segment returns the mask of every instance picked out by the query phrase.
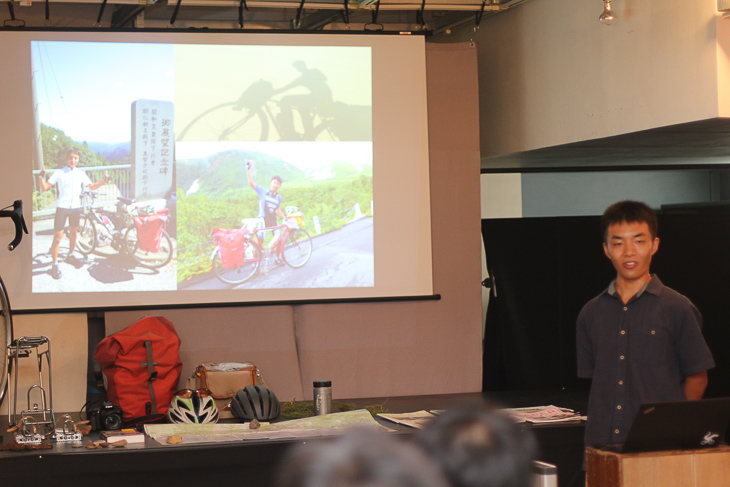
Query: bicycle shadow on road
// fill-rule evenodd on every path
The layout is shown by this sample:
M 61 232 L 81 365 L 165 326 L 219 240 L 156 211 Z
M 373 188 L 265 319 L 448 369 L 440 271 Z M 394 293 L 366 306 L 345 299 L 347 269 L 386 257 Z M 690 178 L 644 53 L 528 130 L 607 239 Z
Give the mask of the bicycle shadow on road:
M 32 276 L 37 276 L 43 274 L 47 274 L 51 267 L 52 261 L 49 253 L 33 256 L 32 261 Z M 46 257 L 47 255 L 47 259 L 41 259 L 41 256 Z
M 51 229 L 37 230 L 34 233 L 35 236 L 54 236 L 55 233 L 52 227 Z
M 97 260 L 89 267 L 88 272 L 90 276 L 98 282 L 104 284 L 110 284 L 135 280 L 135 275 L 153 275 L 160 274 L 158 270 L 143 268 L 144 272 L 140 271 L 137 264 L 130 259 L 128 263 L 126 259 L 103 259 Z

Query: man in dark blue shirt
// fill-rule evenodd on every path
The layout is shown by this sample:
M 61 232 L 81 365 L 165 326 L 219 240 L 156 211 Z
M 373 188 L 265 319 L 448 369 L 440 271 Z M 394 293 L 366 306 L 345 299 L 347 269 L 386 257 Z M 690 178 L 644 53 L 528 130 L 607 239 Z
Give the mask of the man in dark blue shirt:
M 578 377 L 592 378 L 585 438 L 586 446 L 623 442 L 641 404 L 651 402 L 702 399 L 707 383 L 707 370 L 716 365 L 701 333 L 702 318 L 698 310 L 686 297 L 667 287 L 649 270 L 651 261 L 659 246 L 657 217 L 644 202 L 622 201 L 610 206 L 602 215 L 603 245 L 605 254 L 611 261 L 618 275 L 606 290 L 586 304 L 579 315 L 577 323 L 577 349 Z

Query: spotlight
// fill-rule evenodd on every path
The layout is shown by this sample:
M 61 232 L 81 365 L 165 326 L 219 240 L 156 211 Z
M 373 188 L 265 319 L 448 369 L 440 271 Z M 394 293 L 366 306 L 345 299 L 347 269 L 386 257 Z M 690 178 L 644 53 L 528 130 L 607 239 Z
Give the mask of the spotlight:
M 611 0 L 604 0 L 604 9 L 603 13 L 599 17 L 599 21 L 605 25 L 611 25 L 614 21 L 616 17 L 613 12 L 611 4 Z

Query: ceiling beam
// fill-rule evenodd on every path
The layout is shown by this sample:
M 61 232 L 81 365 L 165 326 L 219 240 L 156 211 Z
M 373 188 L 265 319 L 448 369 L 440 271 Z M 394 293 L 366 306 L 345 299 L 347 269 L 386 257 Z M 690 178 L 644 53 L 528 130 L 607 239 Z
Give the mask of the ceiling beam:
M 138 4 L 136 5 L 120 5 L 115 7 L 112 16 L 110 28 L 115 29 L 123 28 L 127 23 L 133 20 L 148 7 L 147 6 Z

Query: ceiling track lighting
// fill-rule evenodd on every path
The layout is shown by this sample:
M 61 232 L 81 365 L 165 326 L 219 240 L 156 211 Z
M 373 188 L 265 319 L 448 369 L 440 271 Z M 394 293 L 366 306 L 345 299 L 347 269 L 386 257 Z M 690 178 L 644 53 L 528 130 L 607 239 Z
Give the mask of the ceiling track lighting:
M 604 0 L 604 10 L 599 17 L 599 21 L 605 25 L 611 25 L 615 21 L 616 17 L 612 9 L 611 0 Z
M 14 2 L 15 1 L 11 0 L 7 2 L 8 11 L 11 17 L 10 19 L 5 19 L 3 22 L 3 27 L 25 27 L 25 21 L 20 19 L 16 19 L 14 7 Z
M 423 0 L 421 6 L 420 10 L 418 10 L 416 14 L 417 22 L 417 30 L 425 30 L 426 28 L 426 24 L 424 16 L 425 7 L 426 3 L 426 0 Z
M 183 0 L 178 0 L 176 5 L 175 7 L 169 23 L 172 27 L 173 26 L 176 20 L 182 1 Z
M 296 18 L 293 22 L 293 29 L 298 30 L 301 26 L 301 16 L 304 10 L 305 0 L 301 0 L 301 2 L 297 10 L 297 13 Z
M 350 28 L 350 15 L 348 3 L 349 0 L 343 0 L 344 8 L 342 11 L 342 17 L 348 31 Z
M 375 3 L 375 9 L 371 11 L 372 22 L 368 23 L 364 25 L 364 30 L 376 31 L 380 31 L 384 30 L 384 24 L 378 23 L 378 19 L 380 4 L 380 0 Z
M 104 11 L 107 4 L 107 0 L 103 0 L 100 6 L 100 8 L 95 25 L 96 27 L 100 27 L 101 26 L 101 22 Z
M 482 3 L 480 11 L 476 13 L 475 18 L 475 23 L 474 30 L 475 34 L 478 31 L 480 22 L 481 22 L 485 8 L 487 4 L 487 0 L 483 0 Z
M 238 14 L 239 26 L 242 30 L 244 27 L 244 8 L 247 12 L 249 9 L 247 5 L 246 0 L 240 0 L 239 6 L 238 9 Z

